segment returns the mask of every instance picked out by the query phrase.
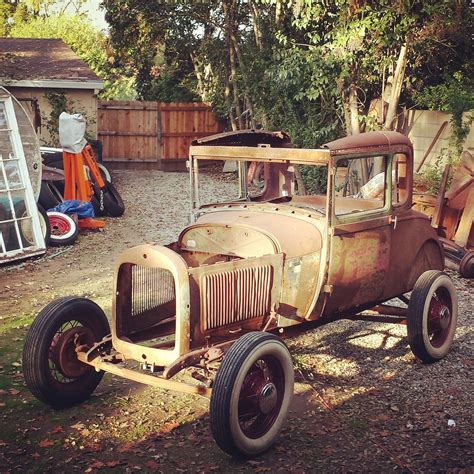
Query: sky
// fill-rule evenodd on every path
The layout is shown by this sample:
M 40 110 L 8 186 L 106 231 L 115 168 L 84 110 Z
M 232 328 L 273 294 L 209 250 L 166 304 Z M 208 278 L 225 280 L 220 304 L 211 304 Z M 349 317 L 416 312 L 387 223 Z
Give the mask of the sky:
M 87 0 L 84 5 L 83 10 L 87 12 L 88 16 L 93 24 L 98 28 L 102 30 L 103 29 L 108 29 L 108 26 L 105 20 L 104 11 L 100 7 L 100 0 Z
M 84 4 L 81 9 L 81 11 L 85 12 L 92 23 L 96 27 L 101 30 L 108 30 L 108 25 L 105 20 L 104 10 L 100 8 L 101 0 L 86 0 Z M 72 5 L 71 8 L 66 10 L 67 12 L 72 13 L 74 12 L 74 8 Z M 59 7 L 62 2 L 58 1 L 57 3 Z

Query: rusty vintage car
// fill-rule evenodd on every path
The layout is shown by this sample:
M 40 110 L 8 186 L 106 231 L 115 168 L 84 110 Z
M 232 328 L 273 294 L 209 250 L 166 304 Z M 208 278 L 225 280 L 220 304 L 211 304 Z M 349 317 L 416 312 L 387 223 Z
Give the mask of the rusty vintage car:
M 55 300 L 41 311 L 27 333 L 22 360 L 25 380 L 34 396 L 54 407 L 70 406 L 88 398 L 106 372 L 151 385 L 210 397 L 211 430 L 218 445 L 230 455 L 248 457 L 259 454 L 271 446 L 282 427 L 292 396 L 294 379 L 291 355 L 279 336 L 298 325 L 301 330 L 341 318 L 358 318 L 407 324 L 408 342 L 414 354 L 425 363 L 437 361 L 446 355 L 453 339 L 457 318 L 457 297 L 451 280 L 443 271 L 444 253 L 428 217 L 412 210 L 413 148 L 408 138 L 395 132 L 374 132 L 333 141 L 318 149 L 297 149 L 285 133 L 248 130 L 221 134 L 198 140 L 190 147 L 189 164 L 192 205 L 191 224 L 182 231 L 177 241 L 165 246 L 148 244 L 134 247 L 123 253 L 116 265 L 111 328 L 102 309 L 89 299 L 72 297 Z M 200 193 L 199 179 L 206 165 L 217 160 L 233 161 L 238 169 L 235 199 L 219 203 L 206 203 L 206 194 Z M 315 169 L 322 190 L 305 186 Z M 174 376 L 185 370 L 192 377 Z

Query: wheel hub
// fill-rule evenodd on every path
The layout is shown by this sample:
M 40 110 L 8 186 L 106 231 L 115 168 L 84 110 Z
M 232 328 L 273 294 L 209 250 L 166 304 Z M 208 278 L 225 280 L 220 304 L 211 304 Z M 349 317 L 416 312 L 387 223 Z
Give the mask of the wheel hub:
M 267 414 L 271 412 L 275 407 L 277 403 L 277 391 L 276 386 L 272 383 L 266 383 L 261 390 L 259 396 L 259 406 L 260 410 L 263 414 Z
M 446 329 L 449 325 L 450 319 L 450 313 L 449 308 L 443 305 L 443 306 L 440 311 L 439 318 L 439 322 L 440 326 L 442 329 Z
M 449 307 L 442 303 L 436 300 L 430 309 L 429 328 L 433 331 L 437 331 L 446 329 L 449 326 L 451 318 L 451 313 Z
M 77 359 L 76 348 L 77 345 L 87 345 L 90 347 L 94 342 L 94 336 L 91 330 L 85 327 L 79 326 L 70 329 L 60 335 L 53 348 L 53 360 L 56 366 L 65 377 L 72 378 L 79 378 L 90 370 L 90 366 L 81 362 Z

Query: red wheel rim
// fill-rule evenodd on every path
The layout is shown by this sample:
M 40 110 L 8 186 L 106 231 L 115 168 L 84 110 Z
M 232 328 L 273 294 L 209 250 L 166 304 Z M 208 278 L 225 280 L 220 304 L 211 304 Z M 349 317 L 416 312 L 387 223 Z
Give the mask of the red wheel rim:
M 238 418 L 240 427 L 245 435 L 249 438 L 256 439 L 261 437 L 268 432 L 276 420 L 280 411 L 284 396 L 285 380 L 283 370 L 278 360 L 274 357 L 270 356 L 266 356 L 261 358 L 253 364 L 243 381 L 239 397 L 238 410 Z
M 50 227 L 51 231 L 51 235 L 56 236 L 62 236 L 71 232 L 71 225 L 70 221 L 66 218 L 59 215 L 49 215 Z
M 91 371 L 93 368 L 79 361 L 75 349 L 79 345 L 83 345 L 92 346 L 95 339 L 92 331 L 88 328 L 83 326 L 77 321 L 69 321 L 60 327 L 54 336 L 50 346 L 48 355 L 50 372 L 56 382 L 65 384 L 73 382 L 77 379 Z
M 449 291 L 445 288 L 439 288 L 433 293 L 428 310 L 428 336 L 433 347 L 441 347 L 445 342 L 449 334 L 452 320 L 452 303 Z

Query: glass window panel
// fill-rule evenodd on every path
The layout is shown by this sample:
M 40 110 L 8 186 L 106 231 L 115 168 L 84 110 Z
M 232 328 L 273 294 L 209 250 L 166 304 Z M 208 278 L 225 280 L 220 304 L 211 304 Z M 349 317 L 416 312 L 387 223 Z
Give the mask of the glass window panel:
M 13 147 L 12 146 L 11 142 L 10 133 L 9 132 L 4 130 L 0 130 L 0 155 L 3 160 L 7 160 L 10 158 L 14 157 Z
M 11 190 L 23 187 L 22 186 L 22 182 L 19 168 L 17 160 L 4 163 L 8 183 Z
M 0 160 L 0 191 L 5 190 L 6 190 L 6 185 L 2 169 L 2 163 Z M 6 198 L 6 193 L 1 193 L 0 196 L 0 203 L 2 199 Z
M 35 241 L 34 236 L 32 220 L 29 216 L 18 221 L 20 233 L 22 241 L 22 244 L 24 248 L 30 247 L 35 245 Z M 26 211 L 25 211 L 23 215 L 26 215 Z
M 22 190 L 13 190 L 15 191 L 11 191 L 11 196 L 15 210 L 15 216 L 18 211 L 22 214 L 23 214 L 25 207 L 26 209 L 25 200 L 25 192 Z M 7 210 L 9 207 L 8 205 Z
M 406 155 L 402 154 L 395 154 L 393 161 L 392 198 L 392 203 L 395 205 L 399 204 L 400 205 L 405 203 L 407 199 L 408 195 L 407 166 L 407 160 Z
M 7 128 L 7 121 L 6 117 L 5 106 L 3 102 L 0 102 L 0 129 L 4 129 Z
M 335 207 L 337 215 L 341 215 L 383 208 L 385 205 L 386 172 L 385 160 L 383 156 L 344 160 L 338 162 L 335 179 Z
M 3 237 L 5 242 L 7 252 L 8 251 L 10 251 L 19 249 L 20 247 L 16 230 L 15 226 L 13 222 L 10 222 L 5 224 L 5 229 Z

